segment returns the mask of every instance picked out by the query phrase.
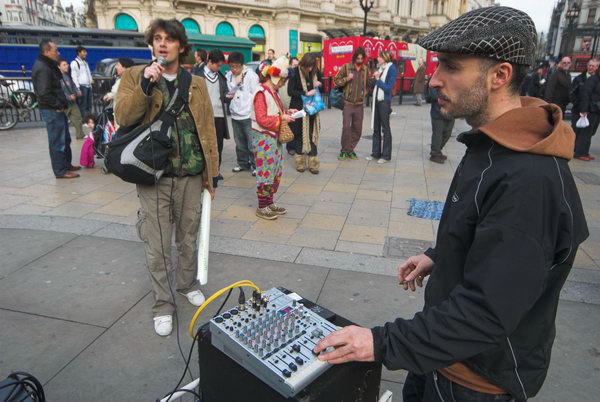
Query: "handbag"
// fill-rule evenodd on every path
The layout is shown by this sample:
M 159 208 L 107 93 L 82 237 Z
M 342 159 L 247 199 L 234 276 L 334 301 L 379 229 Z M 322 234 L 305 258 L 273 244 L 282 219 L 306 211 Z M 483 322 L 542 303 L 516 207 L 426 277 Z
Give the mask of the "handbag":
M 315 88 L 315 94 L 311 96 L 307 96 L 303 95 L 301 96 L 303 101 L 303 108 L 308 114 L 312 116 L 325 109 L 325 105 L 322 98 L 321 94 L 318 88 Z
M 150 185 L 155 184 L 162 176 L 172 150 L 171 135 L 171 129 L 178 116 L 183 110 L 188 101 L 189 89 L 192 78 L 189 72 L 181 70 L 178 86 L 169 103 L 156 120 L 148 124 L 144 124 L 134 128 L 125 134 L 117 133 L 117 138 L 106 145 L 108 149 L 105 158 L 105 167 L 107 171 L 130 183 Z
M 329 99 L 331 106 L 332 106 L 338 109 L 343 110 L 344 109 L 344 105 L 343 88 L 341 91 L 338 87 L 334 87 L 331 91 L 330 94 Z
M 294 139 L 294 135 L 287 121 L 283 120 L 283 117 L 281 120 L 278 136 L 278 139 L 279 143 L 284 144 L 289 142 L 293 140 Z

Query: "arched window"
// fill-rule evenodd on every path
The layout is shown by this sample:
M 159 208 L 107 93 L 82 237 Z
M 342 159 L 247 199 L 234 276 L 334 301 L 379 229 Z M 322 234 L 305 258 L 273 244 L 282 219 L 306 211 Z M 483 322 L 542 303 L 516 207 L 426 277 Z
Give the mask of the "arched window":
M 217 25 L 215 33 L 216 35 L 231 36 L 235 36 L 235 32 L 233 27 L 230 23 L 223 21 Z
M 248 38 L 251 39 L 265 39 L 265 33 L 263 28 L 259 25 L 252 25 L 248 31 Z
M 115 29 L 117 30 L 132 31 L 138 31 L 138 26 L 136 22 L 130 15 L 121 13 L 123 14 L 118 14 L 115 18 Z
M 194 20 L 190 18 L 186 18 L 181 21 L 181 22 L 184 27 L 186 31 L 186 33 L 194 33 L 198 34 L 202 32 L 201 31 L 199 24 Z

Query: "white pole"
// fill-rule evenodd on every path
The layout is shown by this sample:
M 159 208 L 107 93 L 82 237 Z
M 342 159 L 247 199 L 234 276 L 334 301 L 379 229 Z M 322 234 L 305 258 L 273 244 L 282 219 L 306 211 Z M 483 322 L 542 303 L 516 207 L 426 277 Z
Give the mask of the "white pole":
M 208 190 L 203 190 L 202 204 L 202 208 L 200 230 L 198 238 L 198 265 L 197 278 L 202 286 L 207 283 L 209 247 L 210 229 L 211 207 L 211 196 Z
M 159 402 L 165 402 L 169 401 L 170 402 L 175 400 L 187 394 L 192 395 L 186 392 L 179 391 L 174 393 L 173 394 L 172 396 L 168 396 L 160 400 L 162 401 Z M 194 390 L 198 387 L 200 378 L 199 380 L 199 378 L 186 385 L 181 387 L 180 389 Z

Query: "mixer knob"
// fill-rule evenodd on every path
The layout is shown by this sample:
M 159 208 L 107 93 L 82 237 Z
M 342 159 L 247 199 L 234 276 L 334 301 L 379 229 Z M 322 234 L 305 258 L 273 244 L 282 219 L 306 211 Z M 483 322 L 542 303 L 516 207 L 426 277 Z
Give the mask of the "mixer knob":
M 261 357 L 262 358 L 264 354 L 263 348 L 261 348 L 258 350 L 258 354 L 260 358 Z
M 295 332 L 297 335 L 300 331 L 300 327 L 301 326 L 297 325 L 295 327 Z
M 268 343 L 266 346 L 266 350 L 269 354 L 271 351 L 271 343 Z
M 255 344 L 254 347 L 254 352 L 257 353 L 258 353 L 259 348 L 258 344 Z

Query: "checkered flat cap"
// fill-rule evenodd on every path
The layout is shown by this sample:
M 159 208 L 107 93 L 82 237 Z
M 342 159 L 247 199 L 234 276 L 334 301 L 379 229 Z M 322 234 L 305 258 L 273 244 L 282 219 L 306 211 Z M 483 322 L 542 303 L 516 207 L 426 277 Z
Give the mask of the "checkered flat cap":
M 418 44 L 426 49 L 439 52 L 483 56 L 518 64 L 530 65 L 534 63 L 537 35 L 534 23 L 526 13 L 509 7 L 497 6 L 478 9 L 468 12 L 417 41 Z

